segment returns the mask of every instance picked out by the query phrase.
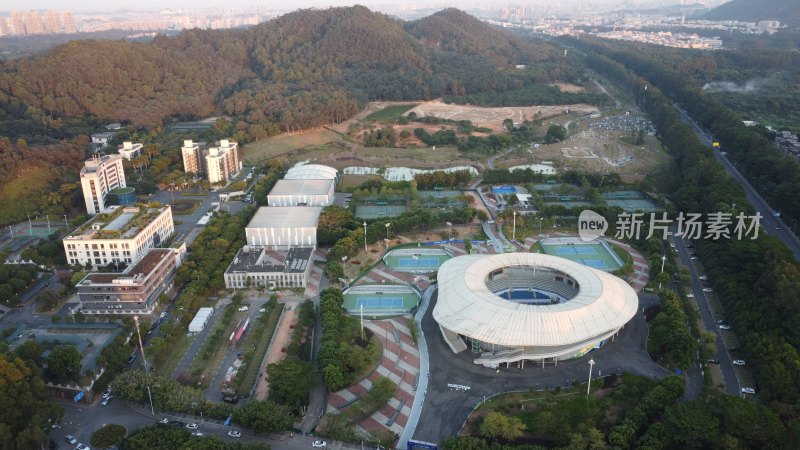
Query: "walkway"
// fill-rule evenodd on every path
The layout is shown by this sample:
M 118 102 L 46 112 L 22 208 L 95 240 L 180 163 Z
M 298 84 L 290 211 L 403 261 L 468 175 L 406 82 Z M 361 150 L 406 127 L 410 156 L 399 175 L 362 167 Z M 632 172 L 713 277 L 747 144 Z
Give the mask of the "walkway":
M 385 405 L 357 425 L 364 430 L 370 432 L 389 430 L 399 435 L 403 432 L 411 412 L 416 390 L 417 378 L 420 370 L 419 351 L 414 345 L 404 317 L 382 320 L 368 321 L 364 324 L 380 341 L 383 346 L 383 353 L 381 363 L 368 377 L 355 384 L 328 395 L 327 413 L 336 413 L 341 406 L 362 396 L 371 388 L 373 382 L 382 376 L 387 377 L 397 384 L 397 390 L 393 398 Z M 399 334 L 399 343 L 395 339 L 394 330 Z M 399 411 L 394 422 L 389 420 Z

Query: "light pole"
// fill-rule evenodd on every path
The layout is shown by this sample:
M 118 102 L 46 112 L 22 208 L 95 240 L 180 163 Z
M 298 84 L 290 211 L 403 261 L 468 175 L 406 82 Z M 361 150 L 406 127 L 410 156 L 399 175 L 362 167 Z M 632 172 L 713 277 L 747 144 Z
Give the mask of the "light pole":
M 69 225 L 68 223 L 67 216 L 65 213 L 64 217 L 65 221 L 65 233 L 68 233 L 69 229 Z
M 541 217 L 539 219 L 540 224 L 539 229 L 539 233 L 541 236 L 542 230 L 542 224 L 544 219 L 545 218 Z
M 587 388 L 587 398 L 589 397 L 591 384 L 592 374 L 593 365 L 596 363 L 591 358 L 588 362 L 589 366 L 590 366 L 588 383 Z
M 364 220 L 363 224 L 364 230 L 364 242 L 365 254 L 368 253 L 367 240 L 367 224 Z
M 32 221 L 31 223 L 30 215 L 27 215 L 29 222 L 29 233 L 32 237 Z
M 142 353 L 142 360 L 146 379 L 148 377 L 148 367 L 144 351 L 141 337 L 139 324 L 138 315 L 134 316 L 134 320 L 138 339 L 141 355 Z M 153 416 L 155 416 L 151 392 L 149 384 L 147 386 L 148 396 L 151 408 L 151 412 Z
M 346 281 L 348 279 L 346 271 L 346 262 L 348 258 L 348 256 L 346 255 L 341 257 L 343 271 L 344 277 Z M 347 283 L 348 282 L 344 283 L 347 284 Z
M 387 247 L 388 249 L 389 232 L 389 228 L 391 225 L 392 224 L 388 222 L 384 225 L 386 229 L 386 233 Z
M 665 272 L 664 271 L 664 269 L 666 258 L 665 254 L 664 256 L 663 254 L 661 259 L 662 261 L 661 269 L 661 273 Z M 659 283 L 659 289 L 661 289 L 661 280 Z
M 513 224 L 512 237 L 512 241 L 515 241 L 516 219 L 517 211 L 515 210 L 513 210 Z
M 452 239 L 452 223 L 450 222 L 446 222 L 446 224 L 448 227 L 448 245 Z
M 8 228 L 10 232 L 11 239 L 13 240 L 14 236 L 13 229 L 13 227 L 9 225 Z
M 46 217 L 48 229 L 48 234 L 51 234 L 51 227 L 49 219 L 49 214 L 47 214 Z

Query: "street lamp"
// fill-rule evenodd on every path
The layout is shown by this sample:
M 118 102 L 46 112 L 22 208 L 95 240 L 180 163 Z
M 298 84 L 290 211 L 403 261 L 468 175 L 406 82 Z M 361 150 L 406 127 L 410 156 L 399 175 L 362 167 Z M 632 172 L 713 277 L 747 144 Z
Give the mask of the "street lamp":
M 386 234 L 387 245 L 388 247 L 389 233 L 389 228 L 391 225 L 391 223 L 387 222 L 386 224 L 385 222 Z
M 540 224 L 539 229 L 539 233 L 541 236 L 542 230 L 542 224 L 544 219 L 545 218 L 541 217 L 539 219 Z
M 365 254 L 368 253 L 367 242 L 367 224 L 364 220 L 363 224 L 364 230 L 364 238 Z
M 665 254 L 664 256 L 663 254 L 661 259 L 662 261 L 661 269 L 661 273 L 665 272 L 664 271 L 664 269 L 666 258 Z M 661 281 L 659 281 L 659 289 L 661 289 Z
M 515 241 L 516 219 L 517 211 L 515 210 L 513 210 L 513 226 L 512 237 L 512 241 Z
M 148 367 L 147 362 L 144 351 L 141 337 L 139 324 L 138 315 L 134 316 L 134 320 L 141 354 L 142 354 L 142 360 L 146 379 L 148 377 Z M 151 410 L 152 415 L 155 416 L 151 392 L 149 383 L 147 387 L 149 402 L 150 402 Z
M 452 239 L 452 223 L 450 222 L 446 222 L 446 224 L 448 227 L 448 242 L 449 244 Z
M 341 257 L 343 272 L 345 279 L 347 279 L 346 267 L 346 262 L 348 258 L 348 256 L 346 255 Z
M 588 383 L 587 388 L 587 398 L 589 397 L 590 393 L 590 389 L 592 376 L 592 372 L 593 366 L 595 363 L 591 357 L 588 363 L 590 367 Z
M 32 237 L 32 221 L 31 223 L 30 215 L 27 215 L 29 222 L 29 233 Z

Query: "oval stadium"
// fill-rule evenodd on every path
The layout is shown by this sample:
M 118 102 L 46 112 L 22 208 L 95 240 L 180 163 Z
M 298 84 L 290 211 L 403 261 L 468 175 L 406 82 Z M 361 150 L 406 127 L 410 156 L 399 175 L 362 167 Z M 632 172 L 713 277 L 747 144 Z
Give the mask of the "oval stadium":
M 473 362 L 491 367 L 512 363 L 556 364 L 561 360 L 579 357 L 600 346 L 615 335 L 635 314 L 638 308 L 638 295 L 625 281 L 611 274 L 559 257 L 536 253 L 509 253 L 493 255 L 464 255 L 446 261 L 438 271 L 438 299 L 432 312 L 445 340 L 455 354 L 469 349 L 476 357 Z

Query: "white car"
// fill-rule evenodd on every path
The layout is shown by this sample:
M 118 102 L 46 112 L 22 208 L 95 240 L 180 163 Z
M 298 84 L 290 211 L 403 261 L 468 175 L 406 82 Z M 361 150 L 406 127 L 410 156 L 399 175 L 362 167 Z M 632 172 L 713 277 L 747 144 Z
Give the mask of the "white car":
M 694 298 L 694 294 L 693 293 L 689 293 L 685 296 L 688 298 Z
M 259 313 L 264 313 L 266 312 L 266 308 L 261 308 L 260 310 L 259 308 Z
M 186 427 L 187 429 L 194 430 L 198 429 L 198 424 L 194 423 L 190 423 L 186 425 Z
M 312 447 L 317 448 L 325 448 L 327 444 L 326 445 L 326 441 L 318 440 L 312 442 Z
M 698 257 L 696 256 L 692 256 L 691 255 L 690 260 L 698 260 Z
M 169 423 L 169 419 L 165 417 L 160 420 L 159 421 L 160 424 L 164 424 L 165 425 Z
M 90 447 L 87 446 L 83 444 L 79 443 L 75 448 L 74 450 L 91 450 Z
M 720 329 L 725 330 L 729 330 L 732 328 L 729 325 L 725 324 L 720 324 L 719 327 Z
M 713 289 L 711 288 L 702 288 L 703 292 L 708 293 L 712 293 L 713 291 Z
M 194 432 L 190 434 L 193 436 L 201 437 L 205 435 L 201 432 Z
M 732 363 L 733 365 L 740 366 L 745 366 L 746 364 L 747 363 L 743 360 L 733 360 Z
M 162 319 L 166 317 L 167 313 L 166 311 L 162 311 L 159 316 Z
M 241 432 L 236 430 L 232 430 L 227 433 L 228 436 L 236 438 L 240 438 L 241 436 Z
M 247 306 L 240 306 L 238 309 L 238 311 L 246 311 L 250 308 Z
M 109 396 L 103 399 L 101 403 L 102 406 L 107 406 L 113 398 L 113 396 Z
M 66 435 L 65 438 L 68 443 L 73 445 L 77 443 L 77 441 L 75 437 L 71 435 Z
M 745 394 L 755 395 L 755 392 L 754 388 L 748 387 L 742 387 L 741 390 L 742 393 Z
M 708 279 L 708 277 L 704 275 L 705 276 L 699 276 L 698 279 L 702 281 L 707 281 Z

